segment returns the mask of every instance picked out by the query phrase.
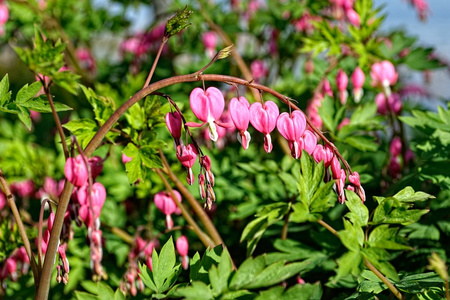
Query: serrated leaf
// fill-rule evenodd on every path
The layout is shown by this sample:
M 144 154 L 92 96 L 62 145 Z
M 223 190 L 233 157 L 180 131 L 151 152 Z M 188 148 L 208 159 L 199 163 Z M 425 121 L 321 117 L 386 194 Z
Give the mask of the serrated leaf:
M 356 276 L 361 272 L 362 268 L 362 254 L 358 251 L 349 251 L 340 257 L 337 262 L 338 265 L 337 274 L 333 281 L 336 282 L 345 276 L 349 274 Z
M 255 275 L 260 273 L 264 269 L 266 260 L 264 255 L 260 255 L 255 258 L 251 257 L 248 258 L 243 262 L 234 275 L 230 283 L 230 288 L 237 290 L 242 288 L 248 284 L 253 280 Z
M 350 211 L 351 212 L 346 215 L 352 222 L 354 224 L 361 226 L 366 226 L 368 222 L 369 216 L 369 212 L 366 206 L 362 203 L 361 204 L 361 200 L 354 192 L 346 190 L 346 192 L 345 190 L 347 200 L 345 204 Z
M 190 266 L 190 277 L 191 281 L 202 281 L 209 285 L 208 272 L 212 265 L 216 265 L 219 263 L 221 255 L 222 255 L 223 249 L 222 245 L 218 245 L 212 249 L 208 248 L 206 250 L 200 261 L 200 256 L 197 252 L 191 261 Z
M 426 200 L 430 198 L 435 198 L 435 197 L 429 194 L 422 192 L 415 192 L 412 187 L 408 186 L 393 196 L 394 197 L 401 202 L 408 203 L 413 202 L 417 202 Z
M 376 140 L 374 137 L 370 136 L 350 136 L 345 139 L 345 142 L 359 150 L 364 151 L 369 151 L 374 152 L 378 149 L 379 145 L 375 142 Z
M 111 287 L 102 282 L 98 282 L 98 299 L 109 300 L 114 299 L 115 295 L 114 292 Z
M 29 100 L 37 94 L 42 87 L 42 83 L 40 81 L 36 81 L 30 85 L 27 84 L 21 88 L 17 94 L 16 99 L 17 104 L 21 104 Z
M 20 121 L 26 126 L 28 130 L 31 130 L 32 123 L 30 115 L 30 111 L 27 109 L 23 107 L 18 106 L 20 112 L 19 112 L 18 116 Z
M 75 291 L 75 296 L 77 300 L 98 300 L 98 297 L 92 294 L 87 293 L 85 292 Z
M 7 73 L 0 82 L 0 106 L 5 106 L 10 101 L 11 97 L 11 91 L 9 91 L 9 78 Z
M 185 299 L 190 299 L 205 300 L 214 299 L 211 290 L 205 283 L 197 281 L 193 281 L 191 286 L 182 287 L 177 289 L 177 293 Z
M 22 106 L 34 111 L 44 113 L 51 113 L 52 111 L 50 104 L 47 99 L 45 95 L 42 95 L 38 97 L 19 104 L 18 105 Z M 57 102 L 53 102 L 54 107 L 56 112 L 63 111 L 67 111 L 72 110 L 72 108 L 64 104 Z
M 139 268 L 140 272 L 138 274 L 139 276 L 142 280 L 145 285 L 153 291 L 156 291 L 157 289 L 157 288 L 154 282 L 152 273 L 150 273 L 149 275 L 147 266 L 144 264 L 140 264 L 139 262 Z

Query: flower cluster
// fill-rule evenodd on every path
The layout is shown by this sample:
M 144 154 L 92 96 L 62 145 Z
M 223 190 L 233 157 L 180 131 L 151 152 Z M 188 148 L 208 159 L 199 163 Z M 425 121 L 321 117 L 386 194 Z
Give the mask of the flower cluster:
M 143 259 L 150 270 L 152 270 L 152 257 L 153 249 L 159 245 L 158 240 L 154 240 L 146 241 L 139 236 L 135 238 L 135 239 L 128 255 L 128 260 L 129 264 L 127 270 L 124 275 L 120 284 L 120 289 L 124 294 L 129 292 L 132 296 L 136 296 L 138 289 L 142 292 L 145 288 L 143 283 L 139 275 L 140 272 L 138 264 L 139 259 Z
M 10 256 L 6 258 L 0 266 L 0 289 L 4 291 L 6 288 L 6 279 L 10 279 L 15 282 L 19 277 L 20 274 L 26 274 L 28 271 L 30 262 L 24 246 L 14 250 L 14 251 Z
M 271 152 L 273 148 L 271 134 L 276 127 L 279 132 L 288 142 L 292 157 L 296 159 L 300 158 L 303 150 L 313 157 L 317 163 L 323 161 L 327 169 L 334 162 L 332 170 L 333 174 L 333 179 L 337 180 L 336 188 L 341 204 L 345 201 L 344 187 L 347 175 L 345 171 L 341 169 L 339 160 L 330 146 L 324 146 L 318 143 L 316 134 L 307 127 L 305 114 L 298 110 L 289 113 L 285 112 L 280 114 L 278 106 L 272 101 L 249 103 L 245 97 L 231 98 L 228 108 L 228 112 L 234 125 L 238 132 L 236 137 L 244 149 L 248 149 L 251 136 L 248 130 L 249 124 L 264 135 L 264 148 L 267 153 Z M 204 123 L 186 122 L 186 126 L 197 127 L 208 124 L 210 140 L 217 141 L 217 127 L 224 127 L 229 128 L 230 124 L 219 122 L 225 107 L 225 99 L 218 88 L 210 87 L 205 90 L 196 87 L 190 94 L 190 102 L 192 111 Z M 194 142 L 185 147 L 181 139 L 182 115 L 177 111 L 166 114 L 166 124 L 174 140 L 174 146 L 179 160 L 188 170 L 187 183 L 192 185 L 194 181 L 192 168 L 201 151 Z M 208 156 L 200 154 L 200 164 L 199 185 L 201 198 L 206 200 L 205 206 L 211 209 L 215 196 L 213 189 L 214 183 L 214 176 L 211 170 L 211 162 Z M 336 81 L 341 97 L 341 101 L 346 101 L 347 94 L 348 77 L 343 71 L 339 70 Z M 358 68 L 352 75 L 352 81 L 354 88 L 354 94 L 361 94 L 362 86 L 365 80 L 364 73 Z M 350 188 L 357 192 L 363 201 L 365 201 L 365 194 L 358 179 L 352 180 L 356 176 L 360 177 L 356 174 L 349 174 Z M 174 211 L 175 207 L 159 205 L 162 212 L 166 214 L 166 224 L 169 229 L 172 222 L 170 216 Z M 170 199 L 170 196 L 160 192 L 155 197 L 155 203 L 163 201 L 159 199 Z M 324 93 L 332 93 L 331 87 L 324 83 Z
M 93 182 L 103 169 L 103 160 L 98 156 L 87 159 L 80 155 L 73 158 L 68 158 L 64 169 L 66 178 L 69 181 L 75 186 L 72 196 L 69 208 L 75 220 L 80 220 L 85 224 L 88 229 L 88 240 L 90 244 L 91 254 L 91 268 L 93 272 L 93 277 L 97 279 L 106 277 L 101 264 L 103 254 L 102 245 L 102 232 L 100 229 L 100 216 L 102 208 L 106 198 L 106 191 L 103 185 L 99 182 Z

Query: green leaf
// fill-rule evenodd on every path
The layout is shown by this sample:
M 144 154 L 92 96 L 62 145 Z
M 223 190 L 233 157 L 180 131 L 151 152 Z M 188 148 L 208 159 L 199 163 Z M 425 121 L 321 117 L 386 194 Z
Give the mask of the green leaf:
M 130 184 L 134 184 L 136 182 L 140 179 L 140 180 L 144 181 L 146 176 L 146 168 L 143 166 L 140 153 L 138 148 L 132 143 L 128 143 L 128 144 L 123 151 L 124 154 L 133 159 L 126 163 L 125 166 L 129 181 Z
M 18 107 L 20 112 L 18 115 L 20 121 L 26 126 L 28 130 L 31 130 L 32 122 L 31 123 L 30 111 L 27 109 L 23 107 L 20 106 Z
M 354 125 L 361 124 L 366 124 L 371 122 L 375 116 L 376 114 L 377 109 L 376 105 L 373 101 L 372 103 L 368 103 L 363 105 L 359 105 L 355 111 L 353 113 L 350 119 L 350 124 Z
M 18 105 L 22 106 L 34 111 L 44 113 L 51 113 L 52 111 L 50 104 L 47 99 L 45 95 L 42 95 L 38 97 L 19 104 Z M 65 111 L 72 110 L 72 108 L 64 104 L 57 102 L 53 102 L 55 110 L 55 111 L 59 112 L 60 111 Z
M 345 228 L 346 229 L 339 231 L 339 238 L 346 248 L 352 251 L 356 252 L 360 251 L 361 248 L 363 244 L 364 238 L 364 233 L 361 227 L 358 225 L 353 224 L 345 219 L 343 219 Z
M 363 263 L 362 255 L 360 251 L 349 251 L 340 257 L 337 262 L 338 265 L 337 274 L 333 281 L 337 282 L 342 278 L 349 274 L 353 275 L 354 276 L 358 276 L 362 270 L 362 261 Z
M 75 296 L 77 300 L 98 300 L 98 297 L 92 294 L 87 293 L 85 292 L 75 291 Z
M 82 90 L 84 94 L 94 110 L 95 118 L 99 123 L 101 125 L 103 125 L 109 117 L 113 114 L 116 109 L 114 100 L 109 97 L 100 96 L 95 93 L 95 91 L 82 85 L 81 86 Z
M 336 113 L 334 105 L 334 101 L 331 97 L 325 96 L 324 100 L 320 103 L 322 103 L 320 108 L 319 106 L 319 113 L 325 126 L 332 132 L 335 132 L 336 128 L 336 122 L 335 117 Z
M 360 198 L 353 192 L 348 190 L 345 191 L 347 200 L 345 204 L 350 211 L 351 212 L 346 214 L 346 215 L 350 220 L 353 224 L 361 226 L 366 226 L 368 222 L 369 216 L 369 212 L 366 206 L 362 203 Z
M 255 258 L 251 257 L 247 258 L 239 267 L 237 271 L 234 275 L 230 283 L 230 288 L 237 290 L 242 288 L 251 282 L 256 274 L 258 274 L 264 269 L 265 265 L 265 256 L 261 255 Z
M 255 249 L 258 242 L 264 233 L 267 227 L 277 222 L 283 218 L 288 212 L 290 208 L 290 203 L 279 202 L 269 205 L 265 207 L 260 211 L 256 214 L 257 218 L 247 224 L 242 233 L 241 237 L 241 241 L 247 241 L 247 252 L 249 256 Z
M 115 298 L 115 294 L 111 287 L 102 282 L 98 282 L 98 299 L 106 300 L 110 300 Z
M 124 300 L 126 299 L 124 295 L 121 291 L 119 287 L 114 294 L 114 300 Z
M 227 250 L 228 249 L 224 249 L 220 258 L 220 261 L 217 267 L 214 264 L 209 271 L 209 276 L 213 294 L 216 297 L 226 291 L 228 287 L 228 279 L 231 273 L 232 268 L 232 264 L 230 256 Z
M 202 281 L 209 285 L 209 280 L 208 273 L 212 265 L 216 265 L 220 262 L 223 249 L 222 245 L 218 245 L 212 249 L 209 248 L 205 250 L 205 252 L 201 259 L 197 251 L 190 263 L 190 277 L 191 281 Z
M 394 267 L 386 260 L 390 256 L 384 249 L 374 248 L 370 248 L 366 248 L 362 249 L 362 253 L 365 258 L 371 263 L 382 273 L 387 277 L 395 281 L 399 280 L 398 274 Z
M 11 97 L 11 91 L 9 91 L 9 78 L 7 73 L 0 82 L 0 106 L 5 106 L 10 101 Z
M 152 271 L 149 275 L 147 266 L 144 264 L 139 263 L 139 269 L 140 271 L 139 276 L 142 280 L 145 285 L 153 291 L 156 291 L 157 289 L 153 279 L 153 275 Z
M 162 293 L 168 290 L 175 282 L 178 275 L 181 270 L 179 264 L 175 267 L 176 259 L 175 250 L 172 238 L 171 236 L 170 238 L 162 248 L 160 252 L 159 257 L 155 249 L 153 250 L 152 257 L 153 281 L 156 288 L 155 293 Z
M 92 138 L 96 133 L 98 129 L 97 125 L 94 120 L 88 119 L 80 119 L 76 120 L 72 120 L 67 123 L 62 125 L 65 128 L 72 132 L 76 137 L 78 141 L 83 148 L 87 146 L 87 145 L 91 140 Z
M 391 228 L 387 225 L 382 225 L 375 227 L 369 235 L 368 244 L 372 247 L 395 250 L 411 250 L 412 248 L 406 245 L 400 244 L 397 237 L 398 228 Z
M 42 87 L 42 83 L 40 81 L 36 81 L 29 86 L 27 84 L 21 88 L 17 94 L 16 99 L 17 104 L 21 104 L 28 101 L 37 94 Z
M 375 137 L 371 136 L 367 136 L 366 135 L 362 136 L 350 136 L 345 139 L 345 142 L 350 145 L 360 150 L 365 152 L 368 151 L 373 152 L 377 151 L 379 146 L 375 141 L 376 141 Z
M 214 299 L 211 290 L 205 283 L 197 281 L 193 281 L 191 286 L 187 286 L 182 288 L 177 288 L 177 293 L 185 299 L 200 300 L 205 300 Z
M 318 213 L 327 211 L 327 210 L 335 205 L 337 198 L 332 188 L 334 183 L 334 181 L 329 181 L 328 183 L 324 184 L 321 185 L 316 191 L 313 196 L 311 200 L 310 211 L 313 213 Z
M 244 286 L 242 287 L 248 289 L 253 289 L 270 286 L 281 282 L 299 273 L 305 267 L 304 263 L 300 262 L 296 263 L 292 263 L 284 265 L 284 262 L 278 262 L 269 266 L 263 270 L 258 274 L 256 274 L 252 281 Z
M 431 198 L 435 198 L 435 197 L 429 194 L 422 192 L 415 192 L 412 187 L 408 186 L 393 196 L 395 198 L 401 202 L 407 203 L 423 201 L 428 199 Z

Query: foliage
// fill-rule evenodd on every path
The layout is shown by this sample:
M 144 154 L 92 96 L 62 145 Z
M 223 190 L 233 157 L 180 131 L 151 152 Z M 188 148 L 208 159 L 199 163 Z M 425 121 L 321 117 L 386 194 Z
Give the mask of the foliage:
M 409 34 L 397 30 L 386 33 L 379 31 L 387 13 L 370 0 L 356 0 L 351 6 L 360 23 L 334 1 L 196 1 L 172 1 L 170 5 L 137 0 L 106 1 L 115 10 L 90 1 L 62 1 L 8 1 L 9 18 L 0 41 L 0 50 L 10 54 L 13 67 L 0 63 L 0 174 L 7 182 L 0 194 L 0 278 L 4 299 L 30 299 L 42 291 L 34 289 L 33 278 L 40 278 L 39 288 L 50 282 L 50 298 L 95 299 L 155 298 L 212 299 L 384 299 L 402 294 L 407 299 L 444 299 L 448 294 L 448 279 L 450 220 L 450 105 L 446 98 L 435 108 L 410 99 L 406 73 L 435 70 L 446 64 Z M 251 126 L 247 129 L 252 138 L 246 151 L 236 140 L 235 120 L 228 116 L 230 98 L 244 96 L 252 103 L 274 100 L 282 113 L 302 109 L 311 121 L 307 127 L 342 168 L 346 178 L 339 177 L 330 161 L 307 149 L 303 136 L 298 159 L 293 158 L 293 142 L 276 130 L 270 133 L 274 151 L 263 151 L 267 138 Z M 214 144 L 208 137 L 208 129 L 189 127 L 196 119 L 189 96 L 191 91 L 197 86 L 220 88 L 228 111 L 207 126 L 216 126 L 220 137 Z M 60 245 L 51 277 L 33 276 L 34 269 L 17 249 L 28 244 L 19 230 L 24 227 L 40 276 L 44 267 L 37 245 Z M 68 155 L 74 159 L 80 154 L 88 175 L 85 187 L 58 186 L 59 179 L 68 179 Z M 388 60 L 400 77 L 388 86 L 375 83 L 373 65 Z M 342 89 L 337 79 L 341 71 L 350 76 L 358 66 L 365 75 L 358 98 L 353 82 Z M 190 143 L 200 157 L 191 170 L 197 177 L 192 185 L 186 184 L 186 147 Z M 172 199 L 173 209 L 156 203 L 157 194 L 171 199 L 173 188 L 182 194 L 181 204 Z M 67 213 L 54 223 L 50 210 L 41 209 L 41 201 L 47 197 L 55 212 L 67 205 Z M 134 10 L 151 11 L 145 18 L 146 29 L 137 33 L 131 28 L 142 24 L 130 13 Z M 181 115 L 180 139 L 170 129 L 168 118 L 175 111 Z M 96 182 L 105 187 L 107 199 L 98 200 L 101 191 L 81 200 L 81 193 L 93 190 Z M 23 222 L 17 221 L 5 198 L 10 191 Z M 96 156 L 103 169 L 94 177 L 96 165 L 87 159 Z M 189 241 L 188 255 L 182 255 L 181 236 Z M 52 226 L 63 226 L 60 234 L 47 230 Z M 12 261 L 18 263 L 17 272 L 11 272 Z M 98 202 L 102 213 L 94 220 Z M 211 162 L 211 168 L 203 161 L 207 155 Z

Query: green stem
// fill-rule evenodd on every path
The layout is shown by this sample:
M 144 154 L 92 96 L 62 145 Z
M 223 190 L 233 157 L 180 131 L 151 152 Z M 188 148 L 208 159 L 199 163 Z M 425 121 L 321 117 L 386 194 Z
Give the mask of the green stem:
M 403 296 L 400 292 L 382 273 L 365 258 L 363 260 L 365 266 L 375 274 L 389 289 L 394 295 L 396 298 L 401 300 L 405 298 Z M 339 235 L 337 231 L 331 226 L 322 220 L 319 220 L 318 223 L 324 227 L 334 235 L 339 238 Z

